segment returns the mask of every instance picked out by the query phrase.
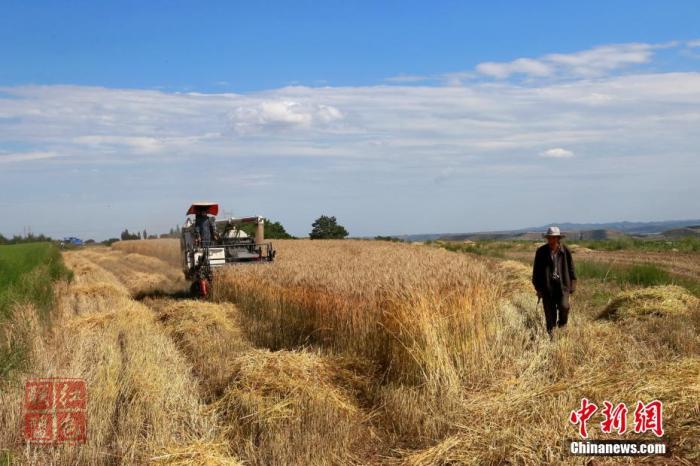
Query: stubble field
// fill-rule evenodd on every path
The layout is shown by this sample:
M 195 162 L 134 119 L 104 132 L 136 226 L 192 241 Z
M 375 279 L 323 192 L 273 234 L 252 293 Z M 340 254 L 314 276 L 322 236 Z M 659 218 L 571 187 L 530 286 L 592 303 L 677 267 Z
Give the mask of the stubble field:
M 413 464 L 586 464 L 591 458 L 568 456 L 566 441 L 578 435 L 568 416 L 584 396 L 602 406 L 603 399 L 634 406 L 637 400 L 664 402 L 664 424 L 672 456 L 644 460 L 661 464 L 695 464 L 700 458 L 700 311 L 697 298 L 678 287 L 654 288 L 649 296 L 627 296 L 637 290 L 594 278 L 581 280 L 567 330 L 557 333 L 551 342 L 544 329 L 542 312 L 529 286 L 529 268 L 520 262 L 452 252 L 427 246 L 367 241 L 274 241 L 279 254 L 275 263 L 232 266 L 216 274 L 212 302 L 189 300 L 180 268 L 177 240 L 118 242 L 111 248 L 90 248 L 64 253 L 65 264 L 74 271 L 75 280 L 58 286 L 53 329 L 48 334 L 35 328 L 32 344 L 33 366 L 27 375 L 85 377 L 90 395 L 88 442 L 83 446 L 22 447 L 18 429 L 3 427 L 0 444 L 12 453 L 13 462 L 43 464 Z M 0 415 L 6 426 L 19 425 L 22 389 L 19 379 L 3 388 Z M 597 422 L 590 424 L 592 438 L 620 438 L 601 433 Z M 31 324 L 31 308 L 15 313 Z M 623 458 L 596 462 L 632 462 Z

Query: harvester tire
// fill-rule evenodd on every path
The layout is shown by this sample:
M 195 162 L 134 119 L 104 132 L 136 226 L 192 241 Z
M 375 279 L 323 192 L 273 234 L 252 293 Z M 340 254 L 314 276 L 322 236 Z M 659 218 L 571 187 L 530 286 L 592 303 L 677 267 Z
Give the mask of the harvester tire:
M 193 281 L 191 285 L 190 290 L 191 295 L 195 298 L 202 299 L 208 299 L 210 295 L 211 291 L 211 285 L 208 279 L 202 279 Z

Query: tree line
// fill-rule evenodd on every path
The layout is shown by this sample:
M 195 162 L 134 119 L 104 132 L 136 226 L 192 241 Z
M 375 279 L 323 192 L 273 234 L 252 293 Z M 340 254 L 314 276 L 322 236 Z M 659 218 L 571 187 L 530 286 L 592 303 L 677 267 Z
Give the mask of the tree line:
M 46 236 L 42 234 L 36 235 L 30 233 L 25 236 L 17 235 L 12 236 L 11 238 L 7 238 L 0 234 L 0 244 L 19 244 L 23 243 L 44 242 L 50 242 L 54 240 L 50 237 Z
M 312 223 L 312 229 L 308 236 L 312 239 L 342 239 L 348 236 L 349 234 L 346 228 L 339 224 L 335 216 L 330 216 L 322 215 Z M 171 228 L 169 232 L 158 236 L 154 235 L 149 235 L 146 230 L 140 231 L 133 233 L 126 229 L 123 230 L 120 235 L 121 240 L 134 240 L 162 238 L 179 238 L 181 233 L 180 227 L 178 224 L 175 228 Z M 295 239 L 295 237 L 289 234 L 281 222 L 265 218 L 264 221 L 264 237 L 267 239 Z M 240 227 L 247 235 L 254 236 L 256 227 L 254 224 L 242 224 Z
M 335 216 L 322 215 L 312 223 L 309 235 L 310 239 L 343 239 L 349 235 L 347 229 L 339 224 Z M 111 238 L 101 243 L 108 245 L 118 241 L 164 238 L 179 238 L 181 233 L 181 226 L 177 225 L 166 233 L 158 235 L 154 234 L 149 234 L 147 230 L 131 232 L 126 228 L 120 232 L 119 238 Z M 264 235 L 266 239 L 294 239 L 295 237 L 289 234 L 280 222 L 265 218 Z M 43 234 L 35 235 L 30 233 L 24 236 L 17 235 L 7 238 L 0 234 L 0 244 L 13 244 L 37 242 L 48 242 L 57 241 Z M 255 224 L 245 224 L 240 227 L 247 235 L 254 236 L 255 232 Z M 96 242 L 91 238 L 84 242 L 89 245 Z

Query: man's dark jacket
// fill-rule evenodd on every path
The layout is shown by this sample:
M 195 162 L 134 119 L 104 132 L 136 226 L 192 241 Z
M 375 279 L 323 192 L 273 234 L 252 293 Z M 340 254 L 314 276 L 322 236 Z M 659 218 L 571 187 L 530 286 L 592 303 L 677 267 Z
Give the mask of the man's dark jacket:
M 213 217 L 210 217 L 205 214 L 197 214 L 195 218 L 195 226 L 200 236 L 200 240 L 204 243 L 209 243 L 215 238 L 216 234 L 215 225 Z
M 553 283 L 552 276 L 554 268 L 554 264 L 551 257 L 551 250 L 549 244 L 545 244 L 537 249 L 533 266 L 532 283 L 537 291 L 551 296 L 554 292 L 558 292 L 558 288 L 557 284 Z M 561 262 L 562 268 L 558 271 L 561 278 L 561 291 L 565 293 L 570 293 L 575 291 L 575 282 L 576 278 L 572 256 L 570 250 L 564 245 L 560 245 Z

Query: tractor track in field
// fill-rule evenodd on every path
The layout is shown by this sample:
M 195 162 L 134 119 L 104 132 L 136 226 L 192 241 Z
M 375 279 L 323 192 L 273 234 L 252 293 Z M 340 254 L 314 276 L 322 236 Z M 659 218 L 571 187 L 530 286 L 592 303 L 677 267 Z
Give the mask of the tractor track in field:
M 94 248 L 72 253 L 91 264 L 104 270 L 115 277 L 129 292 L 131 299 L 144 305 L 152 312 L 158 325 L 174 343 L 183 356 L 193 367 L 193 374 L 200 385 L 206 387 L 212 384 L 211 373 L 200 369 L 210 361 L 202 360 L 207 356 L 218 357 L 214 354 L 208 355 L 197 349 L 204 344 L 211 350 L 213 341 L 195 341 L 202 338 L 202 327 L 209 332 L 206 337 L 213 337 L 227 346 L 226 356 L 232 358 L 238 356 L 241 352 L 251 348 L 250 344 L 238 329 L 235 312 L 235 305 L 227 303 L 212 303 L 190 298 L 187 284 L 179 270 L 158 259 L 133 253 L 129 254 L 105 248 Z M 206 399 L 211 396 L 206 389 L 200 389 Z M 194 336 L 188 339 L 188 333 Z M 223 351 L 223 346 L 217 349 Z
M 86 411 L 89 429 L 85 444 L 78 447 L 27 452 L 33 464 L 94 464 L 98 461 L 103 464 L 135 464 L 158 463 L 157 458 L 179 458 L 185 455 L 206 457 L 204 464 L 240 464 L 222 445 L 215 417 L 207 410 L 198 390 L 198 381 L 193 375 L 186 357 L 162 329 L 150 308 L 133 298 L 132 293 L 145 283 L 155 286 L 176 286 L 169 279 L 167 271 L 153 272 L 154 260 L 129 255 L 128 262 L 104 248 L 93 248 L 63 253 L 64 262 L 74 273 L 72 282 L 58 288 L 55 324 L 46 341 L 47 349 L 38 354 L 36 370 L 44 376 L 67 376 L 84 379 L 88 388 L 88 401 Z M 129 276 L 130 263 L 134 264 L 134 275 Z M 138 282 L 135 277 L 148 280 Z
M 510 302 L 482 309 L 485 326 L 469 323 L 460 334 L 441 326 L 434 335 L 478 344 L 471 331 L 485 332 L 494 323 L 497 352 L 490 352 L 494 345 L 453 345 L 435 338 L 425 355 L 464 354 L 463 367 L 487 379 L 476 386 L 448 380 L 450 365 L 434 365 L 435 381 L 455 388 L 455 392 L 418 390 L 412 379 L 396 382 L 387 378 L 364 356 L 332 349 L 297 336 L 308 329 L 297 326 L 300 313 L 322 302 L 331 316 L 338 304 L 356 312 L 357 301 L 332 301 L 327 294 L 304 293 L 290 297 L 303 299 L 301 306 L 283 306 L 277 296 L 256 285 L 275 272 L 284 286 L 293 287 L 304 269 L 309 252 L 306 243 L 294 243 L 284 267 L 245 269 L 220 273 L 215 303 L 190 299 L 176 260 L 174 243 L 133 242 L 109 248 L 90 248 L 66 253 L 66 264 L 77 273 L 61 311 L 71 313 L 67 327 L 80 355 L 73 374 L 88 379 L 92 400 L 106 400 L 94 414 L 94 431 L 107 433 L 108 443 L 87 458 L 115 457 L 114 464 L 143 464 L 154 458 L 185 458 L 180 464 L 219 464 L 251 464 L 443 464 L 478 460 L 483 463 L 525 462 L 529 464 L 569 462 L 549 445 L 538 445 L 538 439 L 561 432 L 555 424 L 569 413 L 566 409 L 589 391 L 621 393 L 623 399 L 641 399 L 651 388 L 668 402 L 669 426 L 681 458 L 691 458 L 693 449 L 683 446 L 698 435 L 692 420 L 692 381 L 697 379 L 697 316 L 670 316 L 662 332 L 656 320 L 599 321 L 600 298 L 621 290 L 616 282 L 594 283 L 578 291 L 570 329 L 547 340 L 530 287 L 529 252 L 525 261 L 487 259 L 485 268 L 503 278 Z M 401 329 L 415 322 L 425 326 L 408 330 L 406 336 L 433 336 L 432 316 L 440 298 L 421 307 L 398 307 L 407 312 L 388 322 Z M 313 285 L 324 283 L 324 275 L 366 247 L 349 241 L 340 252 L 332 243 L 311 251 L 325 257 L 331 250 L 338 255 L 326 267 L 320 266 L 305 278 Z M 582 251 L 575 252 L 577 259 L 638 263 L 636 255 Z M 666 257 L 673 271 L 696 275 L 693 258 L 682 254 Z M 474 353 L 490 362 L 508 361 L 492 379 L 481 373 L 481 359 L 465 359 Z M 474 265 L 462 255 L 452 255 L 454 269 L 445 282 L 454 287 L 453 277 Z M 386 257 L 418 254 L 410 245 L 386 252 Z M 338 341 L 365 328 L 343 327 L 331 337 Z M 156 442 L 144 441 L 144 427 L 157 426 Z M 166 255 L 154 250 L 154 257 L 168 257 L 168 263 L 147 255 L 150 247 L 172 250 Z M 334 288 L 341 293 L 354 282 L 338 280 Z M 526 412 L 536 412 L 524 423 L 512 423 Z M 348 277 L 365 277 L 364 263 Z M 645 377 L 637 377 L 640 364 L 651 367 Z M 317 329 L 332 328 L 333 320 L 321 320 Z M 665 255 L 660 253 L 643 262 L 661 262 Z M 404 353 L 389 352 L 397 366 Z M 579 385 L 569 385 L 568 378 L 587 380 Z M 185 437 L 185 449 L 170 446 Z M 423 264 L 425 271 L 433 271 L 433 261 Z M 467 277 L 478 278 L 479 266 Z M 281 335 L 290 337 L 282 344 L 276 344 Z M 178 420 L 177 413 L 187 413 L 187 420 Z M 139 455 L 140 450 L 150 446 L 147 456 Z M 415 318 L 423 308 L 426 317 Z M 410 376 L 412 366 L 403 367 Z
M 371 417 L 351 390 L 336 386 L 338 382 L 334 377 L 324 378 L 323 372 L 335 372 L 335 361 L 302 349 L 271 352 L 265 348 L 256 347 L 244 336 L 235 304 L 226 302 L 218 303 L 190 299 L 188 285 L 179 269 L 157 258 L 105 248 L 96 247 L 65 253 L 67 265 L 74 270 L 76 287 L 71 305 L 73 312 L 87 315 L 96 312 L 121 312 L 100 299 L 83 300 L 82 294 L 89 292 L 97 293 L 118 291 L 123 302 L 120 309 L 131 305 L 149 310 L 156 327 L 172 344 L 178 359 L 183 359 L 189 367 L 188 377 L 195 383 L 200 402 L 212 412 L 217 412 L 215 437 L 230 439 L 227 453 L 253 464 L 264 464 L 284 456 L 286 451 L 274 451 L 275 444 L 286 437 L 292 442 L 301 435 L 296 422 L 276 421 L 272 424 L 270 438 L 266 443 L 265 432 L 258 431 L 270 424 L 264 419 L 231 435 L 231 424 L 246 423 L 240 419 L 257 416 L 267 409 L 278 409 L 286 404 L 306 411 L 316 403 L 328 403 L 329 398 L 339 406 L 321 406 L 339 418 L 333 422 L 350 426 L 344 442 L 351 442 L 353 438 L 378 436 L 367 423 Z M 248 434 L 254 439 L 262 438 L 260 448 L 272 447 L 269 456 L 260 455 L 258 447 L 252 452 L 244 437 Z M 129 335 L 118 333 L 117 345 L 122 359 L 126 357 L 125 347 L 131 344 Z M 122 454 L 119 450 L 118 429 L 114 429 L 109 439 L 110 449 Z M 127 415 L 119 402 L 111 417 L 120 422 Z M 377 462 L 368 458 L 377 452 L 362 452 L 361 458 L 353 457 L 351 462 Z M 322 401 L 316 400 L 315 390 L 324 395 Z M 305 449 L 312 451 L 315 446 L 311 440 Z M 306 461 L 314 461 L 313 453 L 307 453 Z M 261 386 L 262 394 L 249 393 Z M 346 447 L 339 442 L 335 448 L 340 451 Z M 322 429 L 334 435 L 329 426 Z M 336 451 L 328 451 L 324 455 L 334 455 Z

